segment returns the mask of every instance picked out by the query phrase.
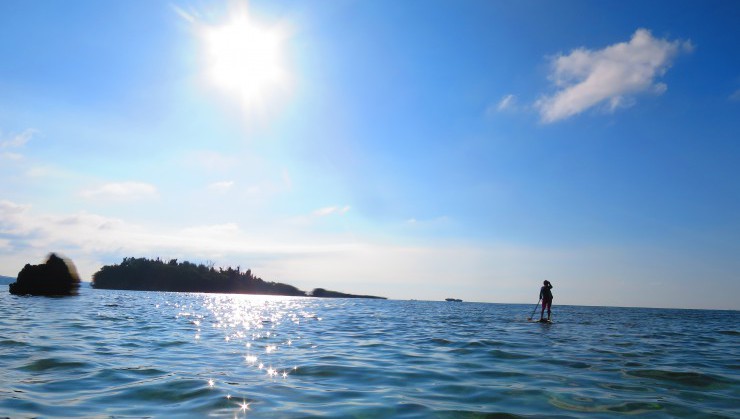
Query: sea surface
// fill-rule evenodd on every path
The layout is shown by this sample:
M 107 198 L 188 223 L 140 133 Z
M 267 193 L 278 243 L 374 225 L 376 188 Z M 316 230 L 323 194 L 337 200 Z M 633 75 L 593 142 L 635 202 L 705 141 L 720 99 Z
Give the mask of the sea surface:
M 740 311 L 720 311 L 554 306 L 553 325 L 528 322 L 533 305 L 346 299 L 333 299 L 140 292 L 82 289 L 80 296 L 60 298 L 12 296 L 0 285 L 0 417 L 198 417 L 457 418 L 508 417 L 740 417 Z

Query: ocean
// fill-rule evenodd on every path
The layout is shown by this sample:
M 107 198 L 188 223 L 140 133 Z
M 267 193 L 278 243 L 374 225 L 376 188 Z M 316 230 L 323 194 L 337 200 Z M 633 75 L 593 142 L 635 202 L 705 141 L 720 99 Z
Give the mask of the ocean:
M 567 306 L 554 306 L 552 325 L 527 322 L 534 305 L 287 297 L 118 291 L 83 288 L 79 296 L 59 298 L 12 296 L 0 285 L 0 417 L 160 417 L 289 418 L 312 417 L 343 418 L 623 417 L 740 417 L 740 313 L 736 311 L 684 310 Z

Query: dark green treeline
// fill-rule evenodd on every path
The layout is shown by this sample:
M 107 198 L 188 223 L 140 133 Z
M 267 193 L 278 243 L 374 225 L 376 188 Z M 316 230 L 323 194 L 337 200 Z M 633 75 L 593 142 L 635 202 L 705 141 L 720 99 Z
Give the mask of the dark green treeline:
M 252 274 L 251 270 L 242 271 L 238 268 L 218 269 L 201 264 L 197 265 L 189 262 L 178 262 L 176 258 L 166 262 L 159 259 L 154 260 L 143 258 L 124 258 L 122 263 L 117 265 L 106 265 L 93 275 L 92 287 L 100 289 L 111 289 L 157 291 L 260 294 L 291 296 L 305 296 L 306 293 L 293 286 L 281 283 L 268 282 Z
M 256 294 L 290 296 L 310 296 L 330 298 L 368 298 L 385 299 L 377 296 L 347 294 L 318 288 L 309 293 L 287 284 L 266 281 L 256 276 L 249 270 L 243 271 L 238 267 L 225 269 L 187 262 L 178 262 L 176 258 L 166 262 L 159 259 L 133 258 L 124 258 L 120 265 L 106 265 L 93 275 L 92 287 L 98 289 L 109 289 L 151 291 L 190 292 Z

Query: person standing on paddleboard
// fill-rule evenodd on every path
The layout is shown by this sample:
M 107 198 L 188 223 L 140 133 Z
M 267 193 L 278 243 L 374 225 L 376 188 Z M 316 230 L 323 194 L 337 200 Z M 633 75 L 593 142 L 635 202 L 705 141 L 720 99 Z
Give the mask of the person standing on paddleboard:
M 541 313 L 541 321 L 544 321 L 544 314 L 546 307 L 548 316 L 547 319 L 549 322 L 551 315 L 551 308 L 553 296 L 551 290 L 553 287 L 549 281 L 545 280 L 541 288 L 540 293 L 540 299 L 542 300 Z

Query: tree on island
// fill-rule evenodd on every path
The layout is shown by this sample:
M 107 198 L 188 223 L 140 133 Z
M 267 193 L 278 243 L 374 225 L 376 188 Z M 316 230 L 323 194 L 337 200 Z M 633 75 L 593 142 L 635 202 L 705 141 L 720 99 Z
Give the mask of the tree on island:
M 350 294 L 334 291 L 327 290 L 322 288 L 316 288 L 308 294 L 313 297 L 332 298 L 358 298 L 381 299 L 386 299 L 383 297 L 379 297 L 367 295 L 358 295 Z
M 304 292 L 293 286 L 274 282 L 268 282 L 252 274 L 251 269 L 241 273 L 240 268 L 215 269 L 202 264 L 197 265 L 189 262 L 178 262 L 176 258 L 165 262 L 159 259 L 154 260 L 143 258 L 124 258 L 121 264 L 104 266 L 93 275 L 92 287 L 100 289 L 113 289 L 157 291 L 260 294 L 295 296 L 306 296 Z
M 92 287 L 98 289 L 109 289 L 184 292 L 228 293 L 294 296 L 309 296 L 333 298 L 384 298 L 371 296 L 360 296 L 324 290 L 319 288 L 308 294 L 292 285 L 266 281 L 254 275 L 251 270 L 241 271 L 241 267 L 225 269 L 187 262 L 178 262 L 176 258 L 166 262 L 159 259 L 133 258 L 124 258 L 121 264 L 104 266 L 93 275 Z

